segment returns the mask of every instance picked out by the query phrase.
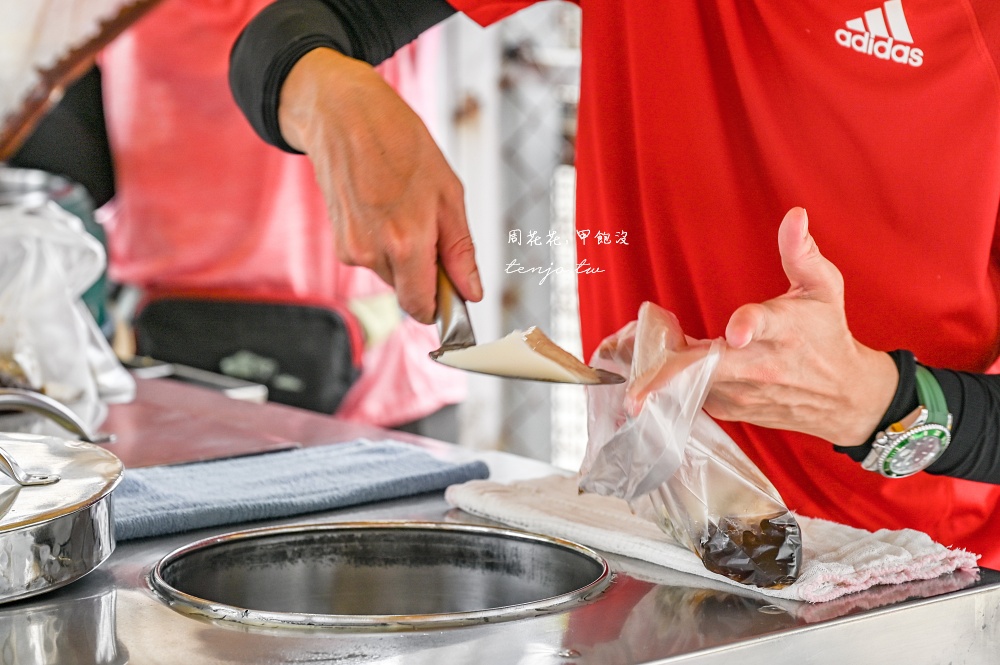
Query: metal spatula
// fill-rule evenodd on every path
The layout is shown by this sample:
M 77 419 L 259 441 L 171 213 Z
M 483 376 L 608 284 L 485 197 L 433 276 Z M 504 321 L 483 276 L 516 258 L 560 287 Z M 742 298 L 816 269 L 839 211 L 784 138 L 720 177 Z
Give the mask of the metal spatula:
M 476 341 L 465 301 L 458 294 L 450 280 L 440 267 L 438 273 L 437 304 L 436 321 L 441 341 L 441 347 L 429 353 L 432 359 L 440 362 L 440 357 L 446 352 L 476 346 Z M 625 378 L 618 374 L 594 367 L 600 384 L 619 384 L 625 382 Z M 544 380 L 533 377 L 524 377 L 507 374 L 492 374 L 506 378 L 533 380 Z M 563 383 L 555 380 L 549 382 Z
M 450 280 L 443 269 L 439 268 L 438 273 L 436 322 L 441 340 L 441 347 L 430 353 L 430 358 L 437 360 L 444 352 L 475 346 L 476 341 L 465 301 L 458 294 Z

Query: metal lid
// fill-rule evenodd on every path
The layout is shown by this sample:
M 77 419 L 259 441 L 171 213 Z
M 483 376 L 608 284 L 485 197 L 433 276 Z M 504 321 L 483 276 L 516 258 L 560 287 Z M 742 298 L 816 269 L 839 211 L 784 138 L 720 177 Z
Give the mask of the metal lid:
M 22 485 L 0 473 L 0 533 L 39 524 L 73 513 L 87 507 L 110 493 L 120 481 L 123 473 L 123 465 L 115 455 L 93 444 L 54 437 L 22 433 L 0 433 L 0 447 L 27 475 L 56 476 L 56 480 L 46 479 L 43 484 Z

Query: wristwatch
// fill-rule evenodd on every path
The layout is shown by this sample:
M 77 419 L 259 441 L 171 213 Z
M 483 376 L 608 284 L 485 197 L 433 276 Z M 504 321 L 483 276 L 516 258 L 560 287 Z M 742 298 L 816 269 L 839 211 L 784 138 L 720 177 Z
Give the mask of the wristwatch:
M 928 467 L 940 456 L 950 443 L 951 437 L 952 416 L 948 411 L 944 395 L 934 375 L 925 367 L 916 365 L 916 385 L 920 406 L 904 418 L 877 434 L 871 451 L 861 464 L 864 469 L 876 472 L 888 478 L 900 478 L 912 475 Z

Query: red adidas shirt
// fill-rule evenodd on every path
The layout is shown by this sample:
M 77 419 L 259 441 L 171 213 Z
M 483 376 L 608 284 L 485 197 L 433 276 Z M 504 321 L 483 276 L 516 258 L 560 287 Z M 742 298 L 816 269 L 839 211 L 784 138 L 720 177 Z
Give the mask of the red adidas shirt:
M 924 364 L 983 372 L 998 356 L 997 221 L 1000 198 L 1000 83 L 996 63 L 1000 41 L 1000 5 L 993 0 L 714 0 L 583 1 L 583 60 L 578 142 L 578 230 L 590 230 L 590 241 L 576 245 L 581 259 L 606 271 L 579 277 L 585 354 L 636 315 L 643 300 L 652 300 L 676 313 L 688 335 L 705 338 L 722 336 L 731 313 L 742 304 L 772 299 L 788 289 L 777 250 L 777 228 L 784 213 L 796 204 L 808 208 L 812 232 L 822 252 L 845 273 L 847 318 L 855 337 L 873 349 L 911 349 Z M 927 532 L 938 541 L 984 554 L 981 564 L 1000 568 L 1000 487 L 923 474 L 901 480 L 885 480 L 831 449 L 829 444 L 797 434 L 727 423 L 727 430 L 774 483 L 792 510 L 870 529 L 912 527 Z M 454 5 L 485 24 L 530 3 L 457 0 Z M 611 244 L 592 241 L 600 231 L 610 233 Z

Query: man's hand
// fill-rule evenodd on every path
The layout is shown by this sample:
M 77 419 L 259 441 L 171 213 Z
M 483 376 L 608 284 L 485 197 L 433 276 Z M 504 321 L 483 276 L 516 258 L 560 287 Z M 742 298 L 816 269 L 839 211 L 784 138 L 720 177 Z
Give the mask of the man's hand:
M 726 330 L 727 347 L 705 406 L 707 413 L 721 420 L 743 421 L 767 427 L 806 432 L 842 446 L 861 445 L 874 430 L 894 396 L 899 375 L 890 356 L 861 345 L 850 333 L 845 315 L 843 278 L 839 270 L 821 254 L 809 231 L 806 210 L 794 207 L 783 219 L 778 236 L 782 265 L 791 285 L 788 293 L 764 303 L 743 305 L 732 316 Z
M 371 268 L 385 281 L 395 287 L 401 307 L 420 322 L 431 323 L 436 307 L 437 268 L 439 261 L 463 298 L 475 302 L 483 296 L 466 218 L 462 185 L 420 119 L 370 65 L 347 57 L 331 49 L 318 48 L 298 60 L 282 86 L 279 109 L 280 130 L 287 143 L 309 156 L 326 200 L 335 235 L 338 258 L 346 264 Z

